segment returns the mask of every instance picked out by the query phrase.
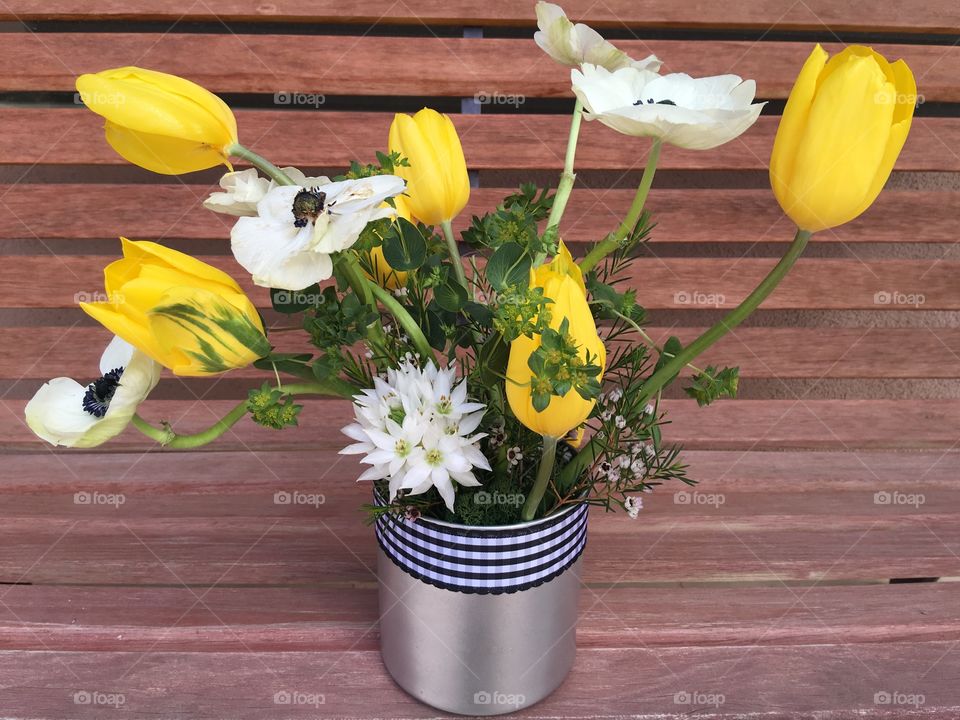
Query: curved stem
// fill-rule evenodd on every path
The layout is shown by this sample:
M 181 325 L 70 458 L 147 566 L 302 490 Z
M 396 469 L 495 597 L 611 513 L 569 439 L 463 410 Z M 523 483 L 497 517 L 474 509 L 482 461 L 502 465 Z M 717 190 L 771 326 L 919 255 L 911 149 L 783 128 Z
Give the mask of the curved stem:
M 642 387 L 638 403 L 643 403 L 657 393 L 681 371 L 683 367 L 737 326 L 757 308 L 777 286 L 802 254 L 812 233 L 799 228 L 793 241 L 785 254 L 771 271 L 741 303 L 717 323 L 684 348 L 649 378 Z M 595 459 L 600 447 L 596 440 L 591 440 L 562 471 L 559 484 L 561 488 L 569 486 Z
M 574 108 L 569 134 L 563 171 L 554 198 L 545 233 L 558 227 L 566 206 L 575 181 L 574 165 L 579 133 L 582 119 L 582 102 L 577 98 Z
M 375 283 L 368 282 L 368 286 L 375 298 L 381 302 L 392 314 L 414 344 L 421 356 L 425 360 L 433 357 L 433 351 L 421 328 L 405 308 L 395 299 L 391 293 L 385 290 Z
M 454 268 L 454 272 L 458 281 L 467 292 L 469 297 L 473 295 L 467 283 L 462 260 L 453 231 L 451 221 L 442 221 L 441 226 L 447 245 L 448 251 Z
M 523 521 L 529 521 L 533 519 L 536 512 L 544 495 L 555 464 L 557 445 L 558 439 L 544 434 L 543 439 L 543 451 L 534 485 L 526 499 L 522 512 Z
M 245 160 L 257 168 L 279 185 L 293 185 L 297 184 L 279 168 L 268 160 L 238 143 L 234 143 L 226 147 L 225 151 L 231 156 Z
M 598 262 L 615 250 L 627 235 L 633 231 L 642 214 L 646 200 L 653 182 L 660 154 L 662 143 L 659 138 L 654 138 L 652 144 L 641 180 L 634 198 L 626 216 L 618 228 L 597 244 L 593 248 L 579 263 L 581 270 L 585 273 L 592 269 Z
M 247 414 L 247 400 L 243 400 L 236 405 L 223 417 L 207 429 L 196 433 L 183 435 L 177 434 L 168 423 L 164 422 L 162 428 L 157 428 L 137 414 L 132 417 L 132 424 L 145 435 L 166 447 L 177 449 L 186 449 L 199 447 L 207 444 L 220 437 Z M 354 394 L 354 388 L 344 381 L 336 379 L 323 383 L 303 383 L 287 385 L 283 390 L 284 395 L 300 395 L 313 394 L 328 395 L 349 398 Z

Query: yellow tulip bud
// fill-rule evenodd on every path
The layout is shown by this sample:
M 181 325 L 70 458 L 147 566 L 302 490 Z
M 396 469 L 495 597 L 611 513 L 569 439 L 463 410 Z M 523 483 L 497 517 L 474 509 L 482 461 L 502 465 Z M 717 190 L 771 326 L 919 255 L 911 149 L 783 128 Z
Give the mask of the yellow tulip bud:
M 80 97 L 89 109 L 105 118 L 106 139 L 116 152 L 132 163 L 156 173 L 172 175 L 201 170 L 225 164 L 229 167 L 227 147 L 237 142 L 237 125 L 231 110 L 220 98 L 198 85 L 175 75 L 134 67 L 123 67 L 80 76 L 75 83 Z
M 606 356 L 604 345 L 597 333 L 596 326 L 588 304 L 582 273 L 562 241 L 558 253 L 552 262 L 541 266 L 531 273 L 531 287 L 541 287 L 545 297 L 552 301 L 546 306 L 550 314 L 550 327 L 556 331 L 566 318 L 569 324 L 568 331 L 577 346 L 580 359 L 585 361 L 588 350 L 594 363 L 604 369 Z M 561 397 L 553 396 L 545 410 L 538 412 L 533 405 L 531 383 L 534 378 L 528 363 L 530 357 L 541 345 L 540 335 L 532 337 L 522 335 L 511 343 L 507 370 L 506 393 L 511 409 L 520 422 L 536 433 L 554 438 L 561 438 L 585 422 L 594 407 L 595 400 L 585 400 L 573 389 Z
M 178 375 L 187 376 L 211 375 L 248 365 L 271 351 L 262 322 L 253 304 L 229 275 L 190 256 L 148 241 L 131 241 L 121 237 L 124 258 L 108 265 L 104 273 L 107 302 L 80 303 L 83 310 L 117 335 Z
M 916 84 L 911 70 L 903 60 L 891 63 L 870 48 L 851 45 L 829 60 L 826 52 L 818 44 L 806 61 L 789 96 L 776 136 L 770 164 L 770 177 L 773 190 L 783 210 L 801 229 L 813 232 L 837 226 L 856 218 L 873 203 L 889 176 L 909 132 L 917 96 Z
M 426 224 L 435 225 L 452 220 L 465 206 L 469 198 L 470 189 L 466 165 L 459 138 L 450 117 L 424 107 L 412 117 L 405 114 L 396 115 L 389 132 L 389 151 L 399 153 L 409 161 L 409 167 L 397 166 L 393 172 L 407 182 L 407 200 L 412 214 Z
M 381 245 L 370 249 L 368 258 L 364 264 L 364 273 L 367 277 L 385 289 L 392 291 L 407 285 L 408 273 L 404 271 L 395 271 L 386 260 Z M 412 222 L 412 217 L 405 197 L 397 195 L 393 199 L 398 216 Z

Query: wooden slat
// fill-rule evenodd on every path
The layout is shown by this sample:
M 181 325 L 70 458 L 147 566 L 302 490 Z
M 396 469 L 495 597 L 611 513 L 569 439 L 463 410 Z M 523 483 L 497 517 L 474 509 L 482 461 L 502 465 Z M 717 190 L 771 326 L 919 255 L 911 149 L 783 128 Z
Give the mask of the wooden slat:
M 201 209 L 204 197 L 219 188 L 188 185 L 56 184 L 0 185 L 0 239 L 75 239 L 116 237 L 214 239 L 213 248 L 223 247 L 234 219 Z M 770 190 L 692 190 L 654 189 L 646 205 L 654 213 L 656 242 L 769 242 L 790 240 L 789 224 Z M 889 191 L 884 192 L 863 219 L 814 236 L 814 242 L 841 243 L 953 242 L 956 238 L 956 216 L 960 206 L 960 193 L 951 191 Z M 564 218 L 563 235 L 567 243 L 594 241 L 624 217 L 635 192 L 627 189 L 580 188 L 573 192 Z M 454 223 L 461 230 L 469 225 L 471 216 L 489 212 L 515 189 L 483 188 L 472 190 L 469 204 Z M 914 217 L 923 217 L 922 232 L 917 233 Z M 690 210 L 696 210 L 697 222 L 690 222 Z
M 392 114 L 369 112 L 289 112 L 266 110 L 237 111 L 241 142 L 278 164 L 304 167 L 343 168 L 353 159 L 372 160 L 375 149 L 385 149 Z M 8 165 L 62 165 L 66 164 L 127 165 L 103 140 L 101 118 L 83 109 L 0 108 L 0 155 Z M 564 151 L 569 131 L 569 117 L 549 115 L 453 115 L 469 166 L 476 170 L 525 169 L 561 169 Z M 686 151 L 671 146 L 661 154 L 660 169 L 766 170 L 779 118 L 762 116 L 756 125 L 737 140 L 710 151 Z M 896 167 L 902 171 L 960 170 L 960 120 L 952 118 L 917 118 Z M 577 156 L 577 169 L 643 170 L 649 145 L 647 140 L 625 138 L 597 122 L 583 124 Z M 143 170 L 143 177 L 158 177 Z
M 19 455 L 6 457 L 1 490 L 5 517 L 0 532 L 0 578 L 1 582 L 227 585 L 339 585 L 370 581 L 376 546 L 371 529 L 362 523 L 362 504 L 369 501 L 369 485 L 353 482 L 361 470 L 356 460 L 325 451 L 278 453 L 259 450 L 233 453 Z M 960 510 L 960 489 L 955 482 L 960 453 L 920 453 L 690 453 L 691 476 L 702 482 L 697 494 L 678 483 L 647 495 L 641 521 L 596 511 L 584 573 L 585 582 L 597 584 L 676 581 L 884 580 L 893 577 L 960 576 L 960 529 L 953 519 Z M 319 504 L 276 504 L 276 492 L 322 494 Z M 78 504 L 76 492 L 122 495 L 122 504 Z M 876 501 L 875 492 L 895 492 L 918 500 L 891 504 Z
M 806 449 L 810 450 L 929 449 L 944 451 L 958 446 L 956 427 L 960 426 L 960 401 L 947 399 L 889 400 L 809 400 L 802 398 L 783 400 L 751 400 L 721 401 L 707 408 L 698 408 L 694 401 L 666 400 L 663 404 L 670 424 L 664 431 L 668 441 L 693 449 L 761 450 Z M 271 449 L 295 451 L 307 448 L 339 449 L 343 443 L 337 433 L 317 432 L 317 422 L 335 430 L 351 421 L 352 414 L 346 400 L 307 400 L 303 414 L 303 427 L 276 432 L 267 431 L 248 420 L 243 420 L 207 449 L 214 451 L 242 451 L 269 441 Z M 168 419 L 180 433 L 197 432 L 213 424 L 236 404 L 236 400 L 205 400 L 200 396 L 186 400 L 147 399 L 141 414 L 155 422 Z M 0 449 L 48 453 L 51 449 L 32 434 L 22 419 L 26 399 L 0 400 Z M 157 446 L 132 428 L 96 452 L 143 451 Z M 60 451 L 71 456 L 85 451 Z
M 744 378 L 872 378 L 955 378 L 960 376 L 960 330 L 939 328 L 794 328 L 752 327 L 736 329 L 701 357 L 699 364 L 738 365 Z M 0 327 L 0 386 L 7 380 L 32 391 L 37 384 L 52 377 L 67 376 L 83 379 L 96 372 L 100 355 L 110 335 L 102 327 L 76 326 L 72 327 Z M 270 340 L 280 352 L 316 352 L 301 333 L 274 333 Z M 648 327 L 647 332 L 660 345 L 671 335 L 677 335 L 685 345 L 705 328 L 675 327 Z M 228 378 L 272 377 L 272 373 L 248 368 L 229 373 Z M 25 363 L 24 358 L 38 359 Z
M 471 96 L 477 93 L 502 93 L 536 97 L 566 97 L 570 95 L 569 70 L 557 64 L 528 39 L 401 38 L 333 36 L 235 35 L 231 33 L 212 35 L 173 33 L 163 35 L 130 33 L 76 33 L 8 34 L 0 51 L 0 90 L 73 90 L 77 74 L 132 64 L 185 76 L 216 92 L 276 93 L 287 90 L 328 95 L 424 95 Z M 788 42 L 631 40 L 617 44 L 638 58 L 653 52 L 665 60 L 665 72 L 684 72 L 697 76 L 732 72 L 756 80 L 761 98 L 785 98 L 811 48 L 811 43 Z M 905 57 L 920 80 L 920 91 L 927 101 L 960 101 L 960 88 L 955 79 L 960 69 L 960 48 L 951 46 L 877 45 L 876 49 L 892 59 Z M 404 68 L 402 73 L 382 73 L 402 56 Z M 193 59 L 204 56 L 217 57 L 220 62 L 198 65 Z M 824 46 L 831 54 L 844 47 L 831 41 Z
M 513 0 L 490 0 L 481 4 L 467 0 L 410 0 L 392 5 L 359 0 L 347 8 L 330 0 L 317 0 L 308 4 L 286 0 L 267 4 L 254 0 L 224 0 L 215 9 L 200 5 L 175 9 L 160 0 L 142 0 L 135 4 L 118 0 L 99 0 L 93 3 L 80 0 L 8 0 L 0 10 L 0 20 L 40 21 L 49 20 L 131 20 L 297 22 L 344 24 L 383 24 L 498 25 L 533 26 L 537 21 L 531 7 Z M 932 0 L 919 7 L 849 3 L 840 4 L 826 0 L 808 0 L 800 5 L 786 6 L 770 0 L 748 0 L 722 9 L 707 0 L 690 0 L 680 3 L 657 0 L 608 0 L 601 5 L 587 0 L 569 0 L 562 5 L 570 17 L 597 27 L 638 28 L 680 27 L 710 29 L 789 30 L 882 32 L 955 34 L 960 18 L 956 5 L 948 0 Z
M 355 650 L 376 650 L 378 646 L 376 586 L 372 580 L 349 591 L 311 587 L 255 588 L 215 587 L 204 593 L 181 587 L 12 586 L 5 590 L 0 607 L 0 650 L 138 651 L 191 651 L 201 637 L 204 651 L 325 651 L 354 645 Z M 948 582 L 913 585 L 879 585 L 791 587 L 588 587 L 580 596 L 581 618 L 576 634 L 579 648 L 630 647 L 641 630 L 646 646 L 661 648 L 693 645 L 757 646 L 950 640 L 960 639 L 960 614 L 956 600 L 960 587 Z
M 772 717 L 885 718 L 953 720 L 960 711 L 960 694 L 953 679 L 960 670 L 960 654 L 950 652 L 955 643 L 946 641 L 860 645 L 798 646 L 749 649 L 728 647 L 659 649 L 583 649 L 568 680 L 547 700 L 514 716 L 521 718 L 626 718 L 657 720 L 692 711 L 709 718 L 742 718 L 762 712 Z M 116 711 L 138 716 L 169 716 L 172 711 L 193 718 L 223 717 L 263 720 L 297 717 L 347 717 L 432 718 L 447 717 L 407 696 L 385 673 L 378 652 L 341 649 L 326 652 L 252 653 L 182 652 L 0 652 L 0 670 L 7 681 L 0 695 L 7 717 L 103 717 Z M 103 707 L 86 708 L 75 704 L 74 694 L 80 690 L 123 693 L 122 710 Z M 878 705 L 874 696 L 884 690 L 923 697 L 921 708 Z M 322 695 L 324 704 L 291 706 L 274 702 L 275 694 L 282 691 Z M 720 705 L 689 705 L 682 700 L 693 693 L 723 697 Z
M 764 304 L 765 309 L 802 309 L 937 310 L 960 309 L 960 297 L 956 292 L 956 277 L 960 264 L 955 261 L 882 260 L 878 261 L 801 259 Z M 774 259 L 740 259 L 640 258 L 633 263 L 631 285 L 638 290 L 638 302 L 650 309 L 707 309 L 732 308 L 748 294 L 776 263 Z M 9 256 L 0 268 L 0 308 L 71 308 L 81 300 L 95 300 L 102 291 L 102 270 L 111 259 L 95 256 Z M 270 307 L 266 289 L 256 288 L 231 256 L 199 256 L 203 260 L 232 274 L 260 307 Z

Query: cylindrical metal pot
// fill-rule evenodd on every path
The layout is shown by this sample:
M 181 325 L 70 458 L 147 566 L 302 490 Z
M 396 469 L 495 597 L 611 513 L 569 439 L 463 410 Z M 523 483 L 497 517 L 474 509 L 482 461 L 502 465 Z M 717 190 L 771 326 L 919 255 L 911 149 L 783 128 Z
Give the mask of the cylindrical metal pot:
M 542 520 L 510 526 L 472 527 L 425 519 L 414 520 L 384 515 L 377 522 L 381 649 L 384 664 L 396 682 L 412 696 L 440 710 L 469 715 L 493 715 L 515 711 L 538 702 L 559 686 L 570 670 L 574 661 L 579 583 L 579 559 L 586 542 L 587 505 L 577 505 Z

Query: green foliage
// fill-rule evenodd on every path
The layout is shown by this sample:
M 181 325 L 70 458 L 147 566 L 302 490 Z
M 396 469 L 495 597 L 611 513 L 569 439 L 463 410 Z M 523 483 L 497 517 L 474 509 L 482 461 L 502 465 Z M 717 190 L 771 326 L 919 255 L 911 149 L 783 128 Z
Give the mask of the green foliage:
M 265 427 L 279 430 L 285 427 L 298 425 L 298 415 L 302 409 L 302 405 L 296 404 L 291 396 L 286 396 L 279 390 L 270 386 L 266 381 L 259 389 L 253 389 L 248 392 L 247 408 L 255 422 Z
M 384 257 L 389 265 L 396 271 L 411 271 L 419 269 L 427 259 L 427 243 L 419 227 L 404 218 L 398 218 L 386 233 L 383 240 L 383 249 Z
M 520 244 L 511 242 L 500 246 L 490 257 L 486 269 L 487 281 L 491 287 L 498 291 L 502 291 L 511 286 L 515 286 L 529 283 L 529 278 L 532 261 L 531 257 Z
M 545 244 L 538 231 L 537 223 L 547 217 L 553 202 L 553 197 L 546 189 L 540 190 L 533 184 L 523 184 L 519 192 L 508 196 L 496 210 L 481 217 L 474 216 L 470 227 L 463 234 L 464 241 L 475 247 L 483 247 L 495 250 L 507 244 L 514 244 L 519 246 L 532 257 L 538 254 L 552 254 L 556 249 L 556 243 Z
M 493 327 L 508 344 L 522 335 L 531 336 L 540 333 L 550 325 L 550 312 L 547 306 L 551 300 L 544 296 L 543 287 L 530 287 L 526 284 L 508 286 L 497 297 L 492 319 Z
M 333 287 L 326 287 L 322 294 L 324 301 L 315 306 L 304 318 L 304 327 L 309 335 L 312 344 L 323 351 L 314 364 L 313 373 L 316 378 L 321 380 L 336 374 L 342 369 L 347 358 L 346 348 L 366 337 L 367 327 L 378 319 L 378 315 L 353 294 L 344 295 L 341 300 Z
M 377 164 L 368 164 L 362 165 L 355 160 L 351 161 L 349 170 L 344 175 L 335 177 L 334 180 L 356 179 L 385 174 L 394 174 L 397 167 L 409 167 L 409 161 L 398 152 L 392 152 L 388 154 L 376 151 Z
M 535 410 L 542 412 L 547 408 L 553 396 L 563 397 L 573 389 L 585 400 L 592 400 L 600 394 L 599 377 L 602 371 L 600 365 L 596 364 L 597 358 L 587 352 L 586 362 L 580 357 L 577 345 L 569 332 L 569 321 L 565 317 L 557 331 L 548 327 L 541 332 L 541 346 L 528 358 L 528 365 L 533 374 L 531 381 L 532 404 Z
M 712 364 L 692 378 L 693 386 L 684 388 L 687 395 L 697 400 L 699 406 L 703 407 L 723 397 L 736 398 L 739 380 L 739 367 L 727 367 L 720 371 Z

